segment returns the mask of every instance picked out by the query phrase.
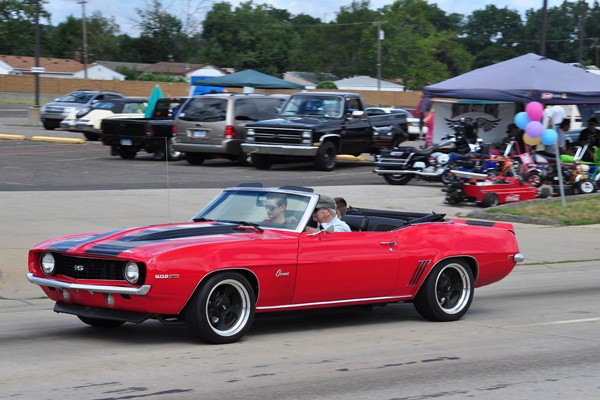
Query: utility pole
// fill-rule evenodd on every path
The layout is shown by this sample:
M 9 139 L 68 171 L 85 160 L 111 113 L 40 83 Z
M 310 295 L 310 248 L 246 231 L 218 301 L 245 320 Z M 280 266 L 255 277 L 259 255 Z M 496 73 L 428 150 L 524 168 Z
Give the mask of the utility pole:
M 547 6 L 548 0 L 543 0 L 542 19 L 541 33 L 540 50 L 540 55 L 545 57 L 546 53 L 546 44 L 547 22 Z
M 87 65 L 88 63 L 88 51 L 87 36 L 86 13 L 85 4 L 88 2 L 85 0 L 79 0 L 78 3 L 82 5 L 82 20 L 83 42 L 83 55 L 84 75 L 84 79 L 88 79 Z
M 579 45 L 578 62 L 583 65 L 583 48 L 585 36 L 585 23 L 587 4 L 585 0 L 580 3 L 581 7 L 581 12 L 579 28 Z
M 600 68 L 600 49 L 599 40 L 598 38 L 594 38 L 595 56 L 595 65 Z
M 383 39 L 384 33 L 381 28 L 381 22 L 377 22 L 377 77 L 377 90 L 380 91 L 381 89 L 381 78 L 382 80 L 381 71 L 382 64 L 381 61 L 381 42 Z
M 36 69 L 40 67 L 40 30 L 39 25 L 40 3 L 41 0 L 36 0 L 35 5 L 35 65 Z M 37 71 L 34 75 L 35 95 L 35 102 L 34 107 L 39 109 L 40 105 L 40 81 L 39 74 Z

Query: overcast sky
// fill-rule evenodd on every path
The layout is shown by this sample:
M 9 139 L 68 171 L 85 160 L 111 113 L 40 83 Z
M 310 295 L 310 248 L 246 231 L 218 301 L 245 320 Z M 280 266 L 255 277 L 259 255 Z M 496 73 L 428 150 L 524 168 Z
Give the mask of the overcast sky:
M 131 0 L 124 2 L 120 0 L 87 0 L 86 7 L 86 15 L 90 15 L 95 11 L 101 11 L 105 17 L 114 16 L 122 31 L 136 37 L 138 33 L 134 21 L 137 16 L 135 8 L 145 9 L 147 3 L 143 0 Z M 352 0 L 255 0 L 254 4 L 270 4 L 277 8 L 289 10 L 293 15 L 303 13 L 329 21 L 335 18 L 335 14 L 341 6 L 350 4 Z M 473 10 L 482 9 L 488 4 L 495 4 L 499 9 L 506 6 L 522 13 L 526 10 L 532 8 L 541 8 L 544 0 L 429 0 L 429 2 L 437 4 L 440 8 L 448 13 L 470 14 Z M 51 21 L 54 26 L 63 21 L 70 15 L 80 18 L 82 14 L 82 7 L 78 0 L 49 0 L 45 7 L 51 14 Z M 163 5 L 174 15 L 181 15 L 187 3 L 197 4 L 203 0 L 162 0 Z M 376 0 L 371 0 L 371 8 L 376 9 L 392 3 L 394 1 Z M 548 0 L 548 7 L 559 6 L 563 0 Z M 231 0 L 230 3 L 236 5 L 241 2 L 237 0 Z

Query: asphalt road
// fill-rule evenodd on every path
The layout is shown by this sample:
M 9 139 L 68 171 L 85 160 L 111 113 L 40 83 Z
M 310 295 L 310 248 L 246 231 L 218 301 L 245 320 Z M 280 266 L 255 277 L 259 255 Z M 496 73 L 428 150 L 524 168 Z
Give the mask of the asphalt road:
M 0 378 L 0 398 L 31 399 L 79 398 L 86 399 L 309 399 L 540 399 L 597 399 L 600 392 L 600 309 L 597 266 L 585 263 L 560 267 L 544 266 L 520 266 L 502 282 L 476 290 L 472 307 L 464 319 L 453 323 L 435 323 L 423 321 L 410 304 L 398 304 L 372 310 L 349 309 L 316 313 L 291 313 L 258 317 L 248 335 L 240 342 L 230 345 L 197 344 L 184 326 L 165 326 L 153 320 L 139 325 L 131 324 L 112 330 L 99 330 L 84 325 L 76 317 L 52 313 L 49 300 L 4 301 L 0 311 L 0 346 L 3 360 Z

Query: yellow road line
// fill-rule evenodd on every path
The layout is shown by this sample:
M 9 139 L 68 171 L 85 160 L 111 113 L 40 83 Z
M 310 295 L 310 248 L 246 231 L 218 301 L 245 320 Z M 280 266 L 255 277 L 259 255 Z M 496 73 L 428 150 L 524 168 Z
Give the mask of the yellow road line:
M 86 140 L 84 139 L 70 138 L 59 137 L 37 136 L 33 136 L 32 135 L 31 140 L 35 141 L 39 141 L 54 142 L 61 143 L 82 144 L 86 142 Z

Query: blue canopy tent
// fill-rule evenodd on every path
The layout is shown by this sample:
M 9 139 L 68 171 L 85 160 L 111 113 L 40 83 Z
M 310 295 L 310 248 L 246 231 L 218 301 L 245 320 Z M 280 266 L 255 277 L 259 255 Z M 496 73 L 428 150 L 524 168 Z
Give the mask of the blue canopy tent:
M 581 68 L 573 66 L 531 53 L 481 68 L 424 88 L 424 97 L 421 108 L 424 109 L 428 100 L 435 97 L 465 99 L 505 101 L 524 104 L 535 101 L 545 104 L 577 104 L 584 120 L 600 107 L 600 76 L 592 74 Z
M 241 88 L 245 88 L 282 89 L 296 89 L 301 90 L 306 88 L 304 86 L 267 75 L 251 69 L 246 70 L 218 77 L 210 78 L 192 83 L 193 85 L 200 86 L 232 87 Z

